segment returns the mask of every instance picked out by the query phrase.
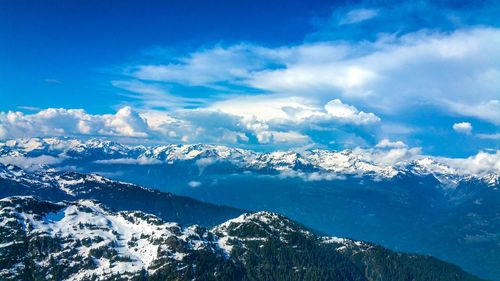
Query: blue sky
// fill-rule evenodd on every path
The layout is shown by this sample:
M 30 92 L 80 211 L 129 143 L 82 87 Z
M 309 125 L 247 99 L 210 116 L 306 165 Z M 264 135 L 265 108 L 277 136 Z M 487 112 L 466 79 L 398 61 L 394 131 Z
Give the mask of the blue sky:
M 43 136 L 109 137 L 131 142 L 205 142 L 261 149 L 300 147 L 348 148 L 373 147 L 385 139 L 404 142 L 407 149 L 418 148 L 418 153 L 458 157 L 464 157 L 483 151 L 494 152 L 500 148 L 500 19 L 500 1 L 192 1 L 0 1 L 0 138 Z

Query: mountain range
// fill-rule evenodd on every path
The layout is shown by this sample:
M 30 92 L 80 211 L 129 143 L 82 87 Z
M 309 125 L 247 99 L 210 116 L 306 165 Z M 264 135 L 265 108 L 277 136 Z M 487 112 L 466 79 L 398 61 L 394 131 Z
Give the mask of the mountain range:
M 478 180 L 492 186 L 498 186 L 500 182 L 500 175 L 492 172 L 479 174 L 470 173 L 453 168 L 431 157 L 425 157 L 410 161 L 403 161 L 392 165 L 379 163 L 365 158 L 360 154 L 351 150 L 335 151 L 318 149 L 299 151 L 276 151 L 267 153 L 223 146 L 198 144 L 194 145 L 176 145 L 172 144 L 155 146 L 127 146 L 112 141 L 100 139 L 92 139 L 85 141 L 75 139 L 57 138 L 31 138 L 8 140 L 0 143 L 0 158 L 4 163 L 10 161 L 27 168 L 39 165 L 70 165 L 77 159 L 79 164 L 85 163 L 99 165 L 113 164 L 132 165 L 146 165 L 165 164 L 170 165 L 193 162 L 198 168 L 198 172 L 202 173 L 207 167 L 218 164 L 226 164 L 226 168 L 235 171 L 254 171 L 264 173 L 280 173 L 290 176 L 302 176 L 310 180 L 332 179 L 344 176 L 368 176 L 380 179 L 388 179 L 403 175 L 433 175 L 444 186 L 450 187 L 455 186 L 465 181 Z M 293 171 L 300 173 L 287 173 Z
M 323 234 L 368 241 L 382 245 L 393 250 L 431 255 L 456 264 L 468 271 L 485 278 L 500 280 L 500 200 L 499 175 L 494 173 L 474 173 L 455 168 L 438 158 L 423 157 L 390 165 L 374 161 L 353 150 L 334 151 L 317 149 L 298 151 L 259 152 L 237 148 L 201 144 L 193 145 L 130 146 L 99 139 L 83 140 L 54 138 L 32 138 L 6 141 L 0 144 L 0 162 L 9 163 L 3 166 L 4 173 L 4 186 L 15 186 L 15 192 L 6 192 L 2 196 L 25 195 L 40 196 L 49 184 L 53 190 L 38 198 L 57 202 L 63 200 L 96 199 L 116 210 L 141 210 L 155 215 L 166 221 L 175 221 L 184 225 L 199 224 L 206 227 L 211 227 L 248 210 L 266 210 L 282 214 Z M 19 187 L 19 182 L 29 180 L 24 186 L 39 187 L 35 194 Z M 103 185 L 98 181 L 106 181 L 115 189 L 87 188 Z M 169 202 L 166 198 L 174 198 L 173 202 L 190 202 L 195 208 Z M 128 190 L 119 194 L 114 190 Z

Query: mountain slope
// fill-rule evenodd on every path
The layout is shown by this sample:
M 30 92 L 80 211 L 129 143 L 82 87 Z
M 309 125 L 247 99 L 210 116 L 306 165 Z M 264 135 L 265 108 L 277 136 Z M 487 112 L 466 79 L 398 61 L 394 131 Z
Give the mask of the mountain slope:
M 246 214 L 217 226 L 210 230 L 195 226 L 184 228 L 175 223 L 167 223 L 154 216 L 139 212 L 113 212 L 97 202 L 88 200 L 54 203 L 38 200 L 32 197 L 11 197 L 0 200 L 0 279 L 5 280 L 213 280 L 401 280 L 456 280 L 481 280 L 464 272 L 457 267 L 429 257 L 396 253 L 372 244 L 333 237 L 319 237 L 299 225 L 280 215 L 266 212 Z
M 95 174 L 86 175 L 73 172 L 61 172 L 51 171 L 30 173 L 12 165 L 6 165 L 0 164 L 0 198 L 19 195 L 31 195 L 47 200 L 53 200 L 57 201 L 64 200 L 91 199 L 99 200 L 108 206 L 118 210 L 141 210 L 145 212 L 152 213 L 168 221 L 174 221 L 184 224 L 198 224 L 208 226 L 217 224 L 242 213 L 242 211 L 234 208 L 205 203 L 188 197 L 179 196 L 130 184 L 110 180 Z

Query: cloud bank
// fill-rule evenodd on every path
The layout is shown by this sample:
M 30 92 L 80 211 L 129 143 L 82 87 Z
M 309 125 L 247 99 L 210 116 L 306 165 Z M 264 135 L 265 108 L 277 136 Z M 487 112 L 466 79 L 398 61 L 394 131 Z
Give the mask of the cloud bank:
M 337 99 L 331 101 L 322 106 L 310 102 L 300 97 L 286 99 L 279 97 L 239 97 L 215 103 L 205 108 L 183 109 L 169 112 L 161 111 L 136 111 L 129 107 L 123 107 L 114 114 L 90 114 L 81 109 L 46 109 L 33 114 L 26 114 L 19 112 L 0 112 L 0 139 L 40 136 L 94 136 L 142 139 L 146 142 L 151 141 L 164 142 L 246 144 L 282 144 L 290 146 L 311 144 L 316 131 L 338 133 L 351 127 L 357 127 L 361 130 L 367 129 L 368 125 L 377 125 L 381 119 L 374 114 L 361 111 Z

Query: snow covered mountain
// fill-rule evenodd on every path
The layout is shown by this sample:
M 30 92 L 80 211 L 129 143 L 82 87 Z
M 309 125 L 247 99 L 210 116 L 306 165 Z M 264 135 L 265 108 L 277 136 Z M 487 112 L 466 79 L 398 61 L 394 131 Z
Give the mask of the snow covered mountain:
M 54 138 L 30 138 L 4 141 L 0 143 L 0 162 L 12 164 L 26 168 L 37 169 L 41 166 L 50 167 L 67 168 L 72 165 L 80 166 L 85 163 L 94 165 L 108 165 L 112 164 L 129 165 L 192 165 L 202 173 L 207 166 L 223 166 L 227 172 L 240 172 L 245 171 L 262 173 L 281 174 L 288 176 L 301 177 L 308 180 L 333 179 L 346 176 L 366 176 L 376 179 L 391 179 L 395 177 L 409 175 L 423 176 L 430 175 L 436 178 L 443 186 L 454 187 L 465 181 L 477 180 L 493 187 L 500 185 L 500 175 L 494 172 L 484 173 L 474 173 L 453 168 L 442 162 L 438 158 L 424 157 L 415 160 L 398 162 L 392 165 L 380 163 L 366 157 L 361 153 L 350 150 L 336 151 L 316 149 L 299 152 L 289 151 L 278 151 L 266 153 L 222 146 L 197 144 L 193 145 L 177 145 L 173 144 L 149 147 L 143 146 L 126 146 L 110 141 L 98 139 L 83 141 L 74 139 Z
M 480 280 L 455 266 L 430 257 L 395 253 L 373 244 L 334 237 L 320 237 L 282 216 L 267 212 L 244 214 L 215 227 L 210 230 L 197 226 L 182 227 L 176 223 L 166 222 L 155 216 L 135 211 L 114 212 L 97 202 L 90 200 L 54 203 L 29 197 L 9 197 L 0 200 L 0 280 L 7 280 L 397 280 Z

